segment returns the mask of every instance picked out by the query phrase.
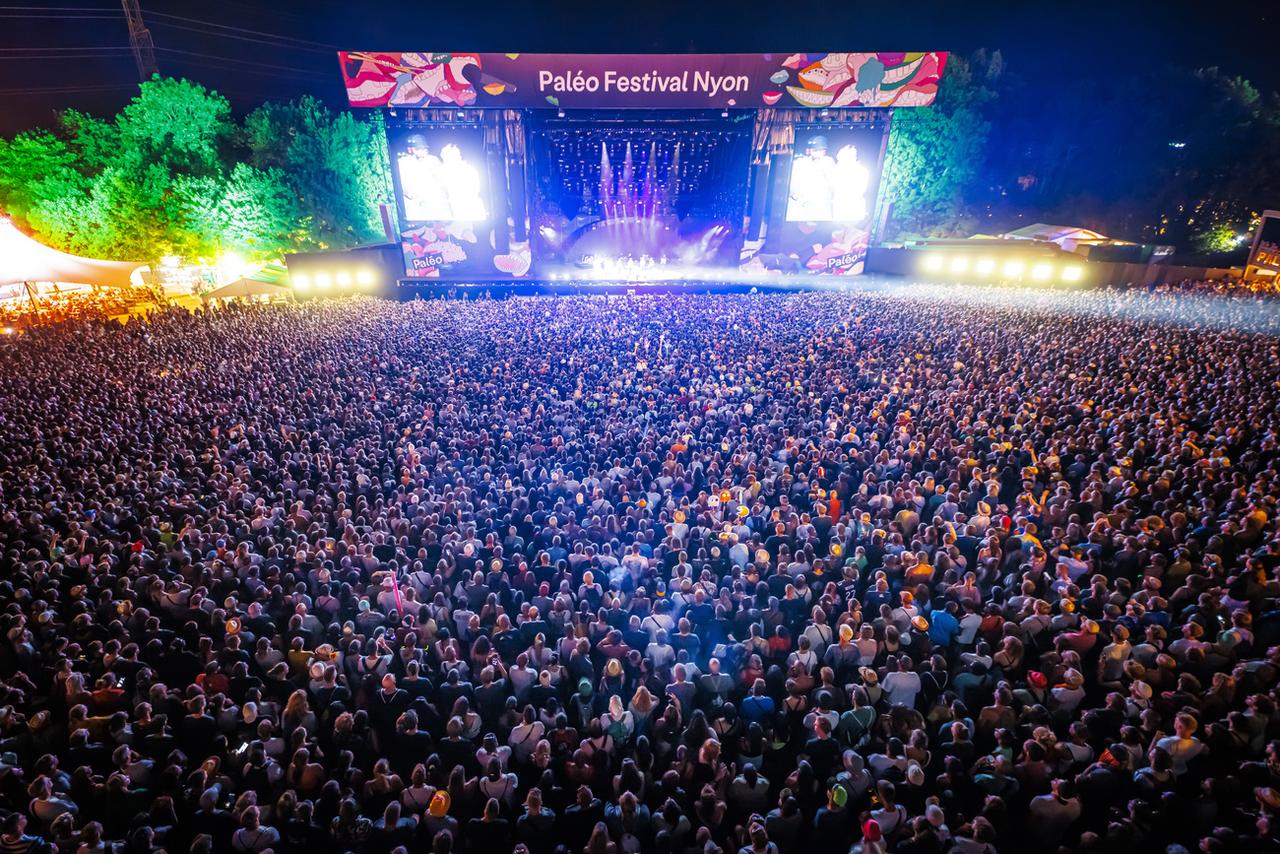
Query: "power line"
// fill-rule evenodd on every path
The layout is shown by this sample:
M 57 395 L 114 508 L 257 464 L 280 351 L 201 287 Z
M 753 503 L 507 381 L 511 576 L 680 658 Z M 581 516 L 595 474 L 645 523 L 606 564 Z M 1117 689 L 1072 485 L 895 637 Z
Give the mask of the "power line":
M 86 52 L 113 51 L 123 50 L 128 51 L 132 49 L 128 46 L 115 46 L 111 47 L 99 46 L 49 46 L 45 47 L 0 47 L 0 53 L 10 53 L 27 52 L 36 53 L 59 52 L 73 52 L 77 53 Z
M 251 73 L 255 69 L 236 67 L 228 67 L 218 62 L 207 60 L 193 60 L 185 60 L 185 64 L 208 69 L 220 69 L 227 72 L 243 74 Z M 300 79 L 309 83 L 319 83 L 319 77 L 306 72 L 294 71 L 280 71 L 269 75 L 263 74 L 263 79 Z
M 129 56 L 132 52 L 130 48 L 114 49 L 110 52 L 101 52 L 88 55 L 81 53 L 53 53 L 26 55 L 0 55 L 0 62 L 7 61 L 28 61 L 57 60 L 62 61 L 74 59 L 109 59 Z
M 89 86 L 71 86 L 57 87 L 0 89 L 0 95 L 9 96 L 63 94 L 117 90 L 123 88 L 135 88 L 138 84 L 131 82 L 118 83 Z
M 86 12 L 115 12 L 111 6 L 61 6 L 39 5 L 6 5 L 0 5 L 0 11 L 27 11 L 45 13 Z M 210 21 L 162 12 L 148 11 L 144 13 L 148 17 L 163 17 L 237 30 L 260 35 L 277 35 L 275 34 L 217 23 Z M 276 10 L 271 10 L 272 17 L 288 17 L 300 20 L 307 20 L 306 16 L 295 13 Z M 336 50 L 335 46 L 291 36 L 279 36 L 289 39 Z M 241 3 L 231 3 L 251 10 L 257 7 Z
M 120 16 L 114 13 L 96 14 L 39 14 L 19 13 L 15 14 L 0 12 L 0 18 L 7 19 L 33 20 L 40 19 L 67 20 L 119 20 Z
M 330 53 L 339 50 L 338 46 L 278 33 L 239 27 L 191 17 L 160 12 L 147 11 L 144 17 L 159 19 L 155 24 L 181 30 L 265 44 L 285 49 Z M 35 6 L 0 6 L 0 19 L 61 20 L 119 20 L 119 14 L 102 7 L 69 6 L 63 7 Z M 238 33 L 247 35 L 232 35 Z
M 278 41 L 226 32 L 222 32 L 202 27 L 195 27 L 164 21 L 155 21 L 154 26 L 198 33 L 204 35 L 262 44 L 281 49 L 303 51 L 331 55 L 336 49 L 328 49 L 283 43 Z
M 210 21 L 165 13 L 148 11 L 146 17 L 168 19 L 180 21 L 255 35 L 268 37 L 285 41 L 292 41 L 329 51 L 335 51 L 340 50 L 337 46 L 281 34 L 222 24 Z
M 237 63 L 255 66 L 273 70 L 289 71 L 320 76 L 329 76 L 323 72 L 290 66 L 259 62 L 252 60 L 235 59 L 219 55 L 196 52 L 179 49 L 162 47 L 155 50 L 162 52 L 195 57 L 204 58 L 226 63 Z

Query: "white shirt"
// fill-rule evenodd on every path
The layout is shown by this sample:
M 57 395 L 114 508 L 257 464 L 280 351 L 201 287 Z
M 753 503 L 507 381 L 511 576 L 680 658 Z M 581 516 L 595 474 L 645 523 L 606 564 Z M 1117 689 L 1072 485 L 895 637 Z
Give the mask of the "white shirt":
M 921 689 L 921 683 L 919 675 L 912 671 L 895 671 L 887 676 L 883 682 L 883 687 L 891 705 L 907 707 L 914 707 L 917 695 Z
M 1169 754 L 1172 760 L 1172 771 L 1177 776 L 1181 776 L 1186 772 L 1188 763 L 1208 749 L 1203 743 L 1194 738 L 1183 738 L 1173 735 L 1161 739 L 1156 743 L 1157 747 Z
M 965 614 L 959 621 L 959 631 L 957 637 L 957 643 L 961 646 L 967 646 L 973 643 L 975 639 L 982 622 L 982 616 L 978 613 L 974 612 Z

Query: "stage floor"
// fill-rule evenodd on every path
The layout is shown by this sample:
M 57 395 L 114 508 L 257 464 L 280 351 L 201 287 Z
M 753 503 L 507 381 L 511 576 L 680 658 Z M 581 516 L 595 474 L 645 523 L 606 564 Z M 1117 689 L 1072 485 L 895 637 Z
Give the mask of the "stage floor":
M 477 282 L 440 282 L 402 281 L 397 292 L 405 299 L 441 297 L 464 298 L 470 295 L 555 295 L 705 293 L 776 293 L 857 290 L 876 290 L 906 284 L 902 277 L 875 275 L 845 276 L 804 275 L 800 276 L 727 278 L 707 280 L 616 281 L 500 280 Z

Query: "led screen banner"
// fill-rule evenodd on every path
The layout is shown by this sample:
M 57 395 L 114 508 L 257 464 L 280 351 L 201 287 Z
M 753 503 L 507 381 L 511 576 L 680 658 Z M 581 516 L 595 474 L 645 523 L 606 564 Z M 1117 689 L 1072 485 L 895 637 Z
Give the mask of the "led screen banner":
M 508 252 L 498 252 L 495 228 L 509 228 L 505 218 L 497 216 L 486 163 L 482 128 L 474 125 L 454 126 L 445 125 L 415 126 L 388 127 L 388 141 L 401 230 L 400 235 L 407 279 L 428 279 L 522 275 L 529 270 L 528 244 L 512 246 Z
M 946 52 L 707 54 L 670 55 L 383 52 L 343 51 L 338 54 L 350 104 L 355 107 L 601 108 L 704 109 L 781 107 L 800 108 L 918 107 L 933 103 L 947 62 Z
M 1259 226 L 1249 263 L 1250 266 L 1272 271 L 1280 272 L 1280 211 L 1269 210 L 1264 212 L 1263 218 Z
M 836 275 L 856 275 L 862 273 L 875 214 L 879 181 L 879 153 L 884 131 L 875 127 L 844 127 L 824 125 L 795 128 L 795 149 L 786 186 L 785 198 L 775 198 L 772 204 L 785 206 L 777 228 L 769 233 L 759 250 L 745 258 L 741 269 L 752 272 L 806 272 Z
M 735 118 L 675 122 L 637 121 L 613 123 L 550 119 L 534 123 L 529 139 L 533 198 L 532 214 L 535 274 L 661 276 L 707 268 L 734 268 L 740 257 L 752 123 Z

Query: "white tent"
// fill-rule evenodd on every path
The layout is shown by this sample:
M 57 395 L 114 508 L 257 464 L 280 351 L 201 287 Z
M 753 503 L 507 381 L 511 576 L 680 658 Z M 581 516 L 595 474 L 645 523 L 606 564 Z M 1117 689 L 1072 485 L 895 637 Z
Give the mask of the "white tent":
M 1076 252 L 1079 247 L 1103 244 L 1124 244 L 1128 242 L 1116 240 L 1084 227 L 1039 223 L 1035 223 L 1000 235 L 1005 239 L 1026 240 L 1034 240 L 1055 243 L 1065 251 Z
M 203 295 L 204 300 L 254 297 L 252 296 L 286 297 L 292 294 L 291 289 L 282 285 L 249 278 L 242 278 L 236 281 L 223 286 Z
M 134 284 L 133 274 L 146 265 L 142 263 L 109 261 L 83 258 L 61 252 L 43 245 L 22 233 L 6 218 L 0 216 L 0 286 L 32 282 L 55 282 L 96 286 L 129 287 Z

